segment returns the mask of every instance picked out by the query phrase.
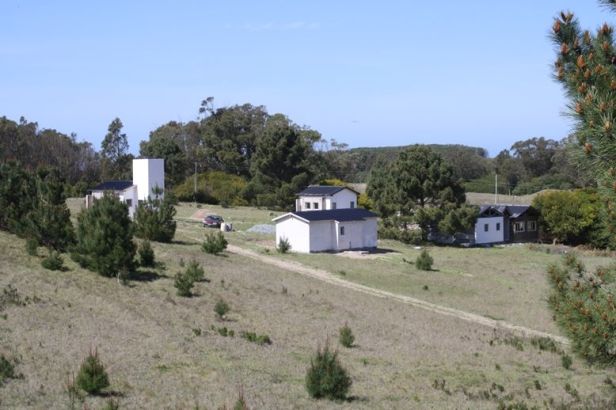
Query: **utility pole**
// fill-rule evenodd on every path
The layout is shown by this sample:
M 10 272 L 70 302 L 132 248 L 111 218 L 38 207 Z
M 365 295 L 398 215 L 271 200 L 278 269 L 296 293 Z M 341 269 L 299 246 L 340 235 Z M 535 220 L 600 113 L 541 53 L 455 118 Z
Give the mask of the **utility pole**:
M 197 162 L 195 162 L 194 165 L 194 200 L 196 204 L 197 190 Z
M 495 204 L 498 204 L 498 175 L 499 174 L 495 173 Z

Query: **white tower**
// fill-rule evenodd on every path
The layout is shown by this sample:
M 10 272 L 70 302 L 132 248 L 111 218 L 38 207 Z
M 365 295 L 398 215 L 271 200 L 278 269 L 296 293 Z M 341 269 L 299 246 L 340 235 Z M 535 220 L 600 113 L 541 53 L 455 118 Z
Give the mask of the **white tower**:
M 165 187 L 164 182 L 165 178 L 164 169 L 164 159 L 133 159 L 133 185 L 137 186 L 137 191 L 138 201 L 147 200 L 148 196 L 154 197 L 154 194 L 153 190 L 157 187 L 159 188 L 164 192 Z

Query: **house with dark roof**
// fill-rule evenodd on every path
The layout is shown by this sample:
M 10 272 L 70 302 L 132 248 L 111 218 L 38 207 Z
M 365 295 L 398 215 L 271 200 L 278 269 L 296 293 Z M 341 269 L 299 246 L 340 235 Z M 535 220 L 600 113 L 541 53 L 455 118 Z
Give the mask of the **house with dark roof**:
M 312 185 L 297 194 L 296 205 L 296 211 L 304 211 L 327 210 L 342 208 L 357 208 L 357 199 L 358 193 L 350 188 L 342 186 L 334 186 Z
M 85 198 L 85 204 L 86 208 L 90 207 L 95 200 L 102 198 L 105 192 L 110 192 L 126 204 L 129 210 L 129 217 L 133 216 L 139 201 L 147 200 L 148 196 L 153 196 L 155 188 L 161 189 L 164 196 L 164 159 L 141 158 L 143 159 L 133 159 L 133 181 L 123 180 L 106 181 L 96 186 L 89 190 Z
M 519 242 L 534 242 L 538 240 L 538 224 L 539 214 L 537 210 L 530 206 L 526 205 L 503 205 L 495 204 L 493 205 L 484 205 L 480 207 L 480 212 L 475 225 L 475 244 L 479 245 L 484 244 Z
M 298 194 L 297 208 L 296 212 L 290 212 L 273 219 L 276 225 L 276 243 L 280 244 L 283 239 L 288 241 L 292 251 L 305 253 L 331 251 L 339 251 L 359 249 L 374 249 L 377 245 L 377 215 L 365 209 L 356 207 L 357 193 L 345 187 L 311 186 Z

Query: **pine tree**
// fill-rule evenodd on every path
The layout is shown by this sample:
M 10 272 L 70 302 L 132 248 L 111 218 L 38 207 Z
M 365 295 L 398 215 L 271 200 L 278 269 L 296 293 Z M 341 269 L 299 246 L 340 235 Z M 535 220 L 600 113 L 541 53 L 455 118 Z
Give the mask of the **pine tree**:
M 37 191 L 34 208 L 28 215 L 28 221 L 27 236 L 37 241 L 39 244 L 61 252 L 66 250 L 74 241 L 74 231 L 72 223 L 70 219 L 70 211 L 67 206 L 65 201 L 64 186 L 63 181 L 57 170 L 41 170 L 35 178 L 36 189 Z
M 154 198 L 149 196 L 147 201 L 140 203 L 134 215 L 135 231 L 135 236 L 144 239 L 160 242 L 171 242 L 174 236 L 176 228 L 176 223 L 174 219 L 176 212 L 175 208 L 169 200 L 160 198 L 162 191 L 158 188 L 154 188 Z
M 79 214 L 76 235 L 76 244 L 71 253 L 72 258 L 82 266 L 108 277 L 119 276 L 124 273 L 133 271 L 136 248 L 132 240 L 133 226 L 128 214 L 128 207 L 111 193 L 107 193 L 100 199 L 95 201 L 93 205 Z
M 584 154 L 586 163 L 593 171 L 606 203 L 606 217 L 610 219 L 607 224 L 612 242 L 611 246 L 616 248 L 616 101 L 613 96 L 616 89 L 616 45 L 614 39 L 614 28 L 604 23 L 594 34 L 587 30 L 582 30 L 578 21 L 571 12 L 561 12 L 554 22 L 552 29 L 552 39 L 557 48 L 557 56 L 555 64 L 555 77 L 563 86 L 567 94 L 569 113 L 575 120 L 575 133 L 581 150 Z M 602 0 L 601 3 L 616 13 L 616 0 Z

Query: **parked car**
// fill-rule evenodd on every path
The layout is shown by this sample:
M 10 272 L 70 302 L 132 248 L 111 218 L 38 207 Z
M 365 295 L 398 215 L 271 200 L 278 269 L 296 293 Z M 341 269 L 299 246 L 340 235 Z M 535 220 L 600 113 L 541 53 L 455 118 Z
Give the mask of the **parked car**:
M 202 223 L 203 223 L 203 227 L 207 227 L 220 228 L 221 224 L 225 221 L 224 220 L 221 216 L 215 215 L 207 215 L 207 216 L 203 218 Z

